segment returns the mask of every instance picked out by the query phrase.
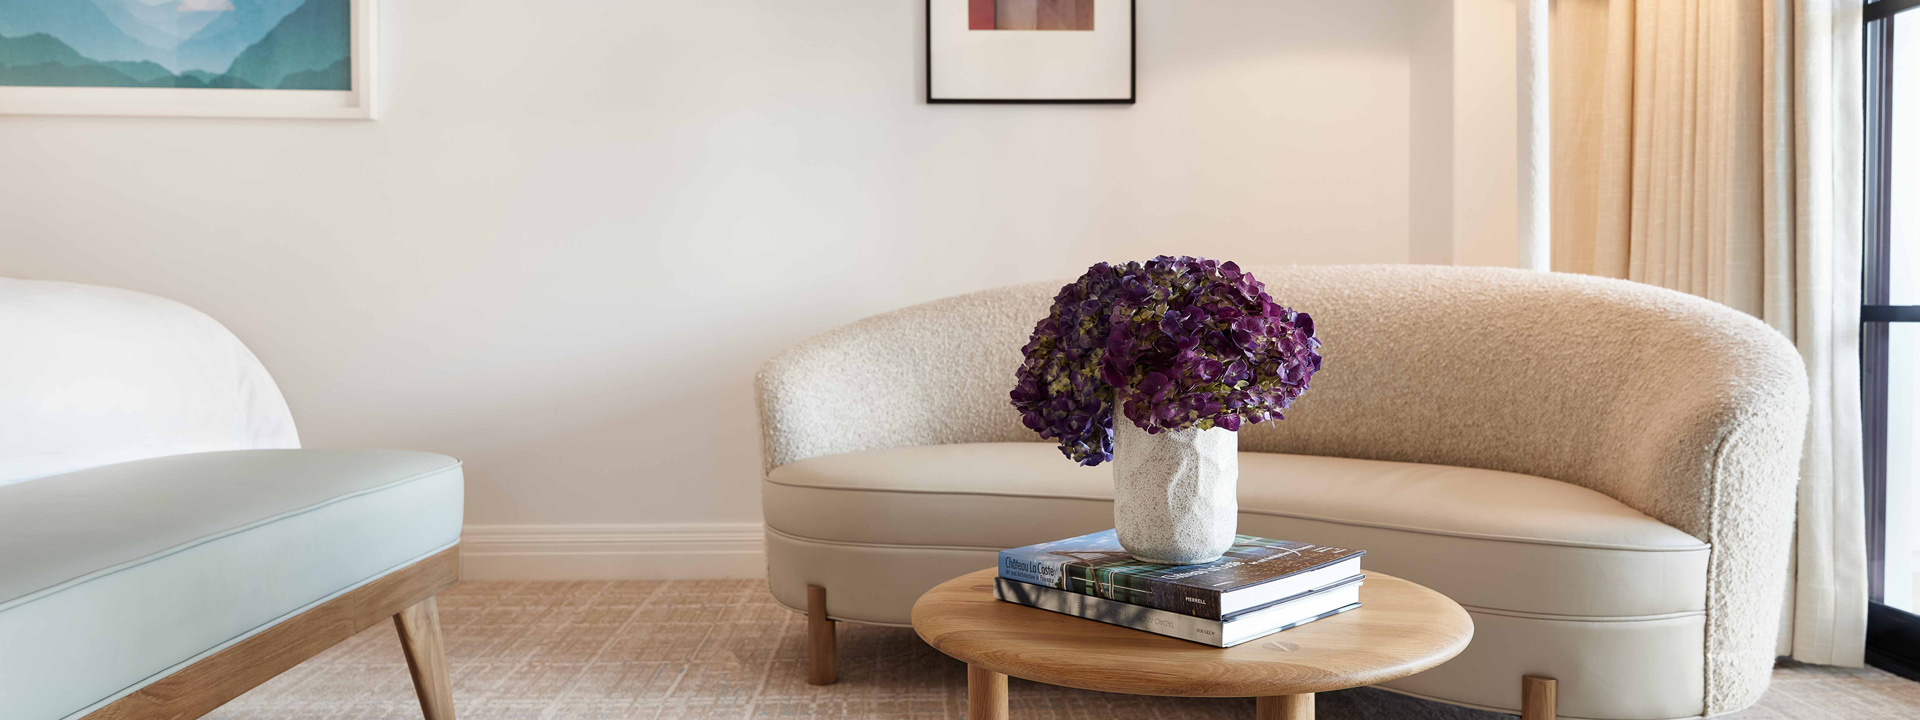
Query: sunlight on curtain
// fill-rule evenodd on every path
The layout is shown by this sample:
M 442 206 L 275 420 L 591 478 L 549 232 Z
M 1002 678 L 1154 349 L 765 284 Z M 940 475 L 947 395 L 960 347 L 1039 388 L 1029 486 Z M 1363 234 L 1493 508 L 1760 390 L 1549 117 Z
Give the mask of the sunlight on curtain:
M 1866 575 L 1858 365 L 1862 178 L 1862 0 L 1556 0 L 1553 19 L 1554 269 L 1631 279 L 1708 297 L 1759 317 L 1794 341 L 1807 364 L 1814 401 L 1802 470 L 1790 610 L 1780 650 L 1805 662 L 1859 666 L 1864 654 Z

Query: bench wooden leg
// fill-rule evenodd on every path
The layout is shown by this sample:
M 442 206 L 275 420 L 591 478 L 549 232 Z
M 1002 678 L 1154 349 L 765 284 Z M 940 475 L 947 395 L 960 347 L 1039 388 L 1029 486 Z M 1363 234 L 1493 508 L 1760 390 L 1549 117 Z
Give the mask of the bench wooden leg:
M 435 598 L 429 597 L 424 600 L 402 610 L 393 617 L 425 720 L 455 720 L 449 676 Z
M 815 585 L 808 585 L 808 627 L 809 645 L 808 652 L 809 670 L 808 683 L 817 686 L 831 685 L 837 681 L 836 623 L 827 616 L 825 588 Z
M 1298 695 L 1261 697 L 1256 700 L 1256 720 L 1313 720 L 1315 713 L 1315 701 L 1312 692 Z
M 1526 675 L 1523 679 L 1522 720 L 1554 720 L 1557 716 L 1557 679 Z

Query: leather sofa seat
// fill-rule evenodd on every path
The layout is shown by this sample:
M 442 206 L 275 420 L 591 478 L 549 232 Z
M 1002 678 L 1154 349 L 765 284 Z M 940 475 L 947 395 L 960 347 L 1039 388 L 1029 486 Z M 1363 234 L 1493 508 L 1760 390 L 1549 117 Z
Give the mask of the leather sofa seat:
M 1529 475 L 1459 467 L 1243 451 L 1240 458 L 1239 496 L 1242 533 L 1366 549 L 1363 567 L 1423 582 L 1468 607 L 1565 616 L 1641 616 L 1705 611 L 1708 545 L 1593 490 Z M 834 543 L 994 550 L 1100 530 L 1113 526 L 1111 470 L 1079 467 L 1062 459 L 1054 446 L 1040 443 L 976 443 L 890 449 L 816 457 L 774 468 L 763 487 L 768 527 L 794 538 Z M 1424 570 L 1444 566 L 1444 575 Z
M 1366 549 L 1363 567 L 1428 585 L 1467 607 L 1477 626 L 1474 642 L 1461 656 L 1436 669 L 1384 685 L 1387 689 L 1487 709 L 1506 708 L 1517 677 L 1548 667 L 1589 664 L 1627 668 L 1609 675 L 1618 685 L 1575 687 L 1561 699 L 1563 717 L 1600 717 L 1604 697 L 1614 717 L 1657 719 L 1698 716 L 1703 706 L 1704 667 L 1696 651 L 1705 640 L 1709 545 L 1592 489 L 1525 474 L 1452 466 L 1242 451 L 1238 487 L 1241 533 Z M 794 609 L 805 608 L 805 585 L 842 588 L 828 597 L 831 616 L 907 625 L 913 598 L 948 578 L 995 564 L 997 550 L 1105 529 L 1113 525 L 1111 469 L 1077 467 L 1046 443 L 1002 442 L 918 446 L 827 455 L 797 460 L 770 470 L 762 488 L 770 552 L 785 559 L 768 567 L 775 596 Z M 859 583 L 877 572 L 887 583 Z
M 47 720 L 84 715 L 142 686 L 304 611 L 458 543 L 462 513 L 462 471 L 459 461 L 437 454 L 378 450 L 246 450 L 172 456 L 110 465 L 0 486 L 0 620 L 0 707 L 8 719 Z

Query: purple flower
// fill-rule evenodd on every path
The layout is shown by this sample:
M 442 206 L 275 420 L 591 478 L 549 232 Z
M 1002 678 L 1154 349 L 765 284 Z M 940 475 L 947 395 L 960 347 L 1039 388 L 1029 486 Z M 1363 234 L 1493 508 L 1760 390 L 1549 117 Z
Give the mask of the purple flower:
M 1086 466 L 1110 460 L 1115 407 L 1148 433 L 1218 426 L 1231 430 L 1282 416 L 1322 364 L 1311 316 L 1276 305 L 1258 280 L 1234 264 L 1199 258 L 1161 256 L 1147 263 L 1099 264 L 1058 293 L 1048 317 L 1037 322 L 1009 397 L 1027 427 L 1059 443 L 1064 455 Z

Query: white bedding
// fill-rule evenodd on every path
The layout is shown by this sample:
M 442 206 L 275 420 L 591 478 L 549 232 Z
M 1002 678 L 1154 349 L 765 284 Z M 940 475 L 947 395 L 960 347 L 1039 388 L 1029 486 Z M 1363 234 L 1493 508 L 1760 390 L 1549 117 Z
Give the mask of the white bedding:
M 288 406 L 266 369 L 232 333 L 207 315 L 177 302 L 125 290 L 67 283 L 0 278 L 0 485 L 92 467 L 152 457 L 219 450 L 297 448 L 300 442 Z

